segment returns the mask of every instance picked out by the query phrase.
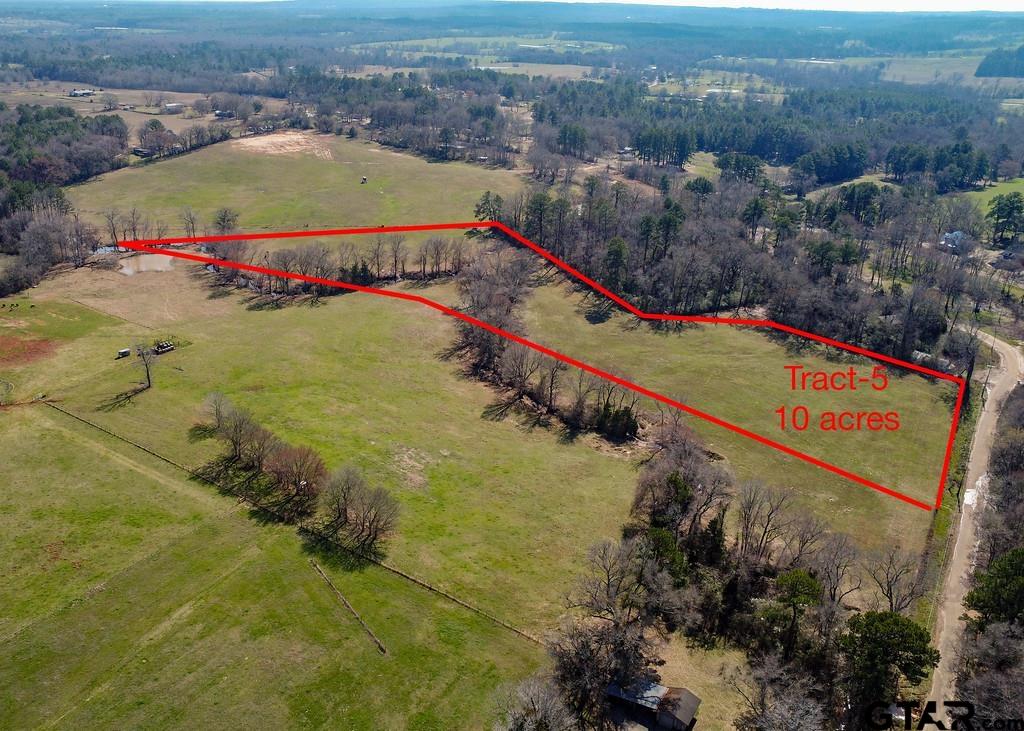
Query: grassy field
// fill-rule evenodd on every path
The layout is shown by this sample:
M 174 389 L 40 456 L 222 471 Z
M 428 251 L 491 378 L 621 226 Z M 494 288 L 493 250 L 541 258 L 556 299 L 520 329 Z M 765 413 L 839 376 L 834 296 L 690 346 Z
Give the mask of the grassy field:
M 293 529 L 254 522 L 235 502 L 185 478 L 177 470 L 41 404 L 5 413 L 0 420 L 0 454 L 15 461 L 15 482 L 5 482 L 1 524 L 5 582 L 0 590 L 0 639 L 6 661 L 0 665 L 0 714 L 8 727 L 100 728 L 230 728 L 243 716 L 257 727 L 335 727 L 341 717 L 348 728 L 482 728 L 492 716 L 496 689 L 535 668 L 543 656 L 540 648 L 474 614 L 376 567 L 351 573 L 318 558 L 334 582 L 388 647 L 383 657 L 310 565 Z
M 354 573 L 334 568 L 330 576 L 389 647 L 382 659 L 311 570 L 293 530 L 253 522 L 244 509 L 159 460 L 39 403 L 0 413 L 0 463 L 13 465 L 19 477 L 3 501 L 3 546 L 9 565 L 0 603 L 5 607 L 0 637 L 11 660 L 0 673 L 0 714 L 24 727 L 46 723 L 59 727 L 212 725 L 247 711 L 263 726 L 322 726 L 340 718 L 351 728 L 486 728 L 498 689 L 542 663 L 542 651 L 528 642 L 375 567 Z M 258 312 L 246 310 L 234 297 L 210 298 L 190 270 L 175 268 L 126 277 L 113 271 L 74 270 L 53 278 L 0 314 L 2 330 L 56 343 L 46 362 L 0 365 L 0 378 L 14 381 L 19 400 L 44 391 L 62 407 L 183 463 L 197 466 L 212 453 L 212 444 L 187 441 L 203 396 L 214 388 L 224 391 L 284 437 L 322 450 L 331 466 L 353 461 L 397 493 L 404 507 L 400 532 L 389 548 L 389 561 L 539 635 L 553 626 L 589 543 L 617 534 L 631 499 L 640 454 L 584 439 L 565 444 L 558 432 L 508 419 L 497 423 L 481 417 L 492 395 L 436 356 L 452 335 L 449 321 L 415 306 L 359 295 L 334 298 L 322 306 Z M 702 722 L 707 729 L 725 729 L 738 704 L 719 674 L 741 661 L 737 652 L 700 652 L 674 641 L 666 650 L 665 678 L 699 691 L 708 710 Z M 167 335 L 187 343 L 157 364 L 154 388 L 119 409 L 105 410 L 103 403 L 138 380 L 142 372 L 129 361 L 112 359 L 118 347 Z M 451 300 L 450 285 L 429 289 L 432 298 Z
M 1024 178 L 1018 178 L 1013 180 L 1001 182 L 994 185 L 988 186 L 982 190 L 969 192 L 965 195 L 970 199 L 978 203 L 985 211 L 993 198 L 997 195 L 1015 192 L 1019 192 L 1024 193 Z
M 532 643 L 381 569 L 328 567 L 331 577 L 389 648 L 383 658 L 312 570 L 294 529 L 259 523 L 240 506 L 152 456 L 39 403 L 0 411 L 0 463 L 18 475 L 0 501 L 6 585 L 0 590 L 0 641 L 10 661 L 0 668 L 0 716 L 19 726 L 100 727 L 224 726 L 245 712 L 261 727 L 336 726 L 339 718 L 350 728 L 483 728 L 489 725 L 498 688 L 541 665 L 544 652 Z M 215 454 L 215 444 L 188 440 L 207 394 L 220 390 L 285 439 L 319 449 L 330 467 L 357 463 L 372 482 L 391 487 L 403 506 L 400 529 L 388 548 L 388 562 L 538 636 L 555 626 L 589 544 L 618 534 L 632 497 L 643 446 L 615 447 L 589 436 L 566 441 L 560 431 L 513 417 L 498 421 L 485 417 L 495 395 L 439 356 L 455 335 L 451 320 L 419 306 L 356 293 L 276 310 L 247 309 L 244 295 L 212 295 L 196 268 L 177 261 L 169 270 L 132 275 L 92 268 L 63 271 L 0 309 L 0 335 L 17 346 L 0 365 L 0 379 L 13 383 L 12 400 L 26 402 L 42 394 L 74 413 L 186 466 L 198 466 Z M 467 219 L 484 189 L 513 193 L 522 183 L 511 173 L 458 164 L 432 164 L 357 141 L 296 133 L 232 142 L 151 166 L 121 171 L 68 191 L 77 208 L 95 219 L 106 209 L 133 207 L 172 225 L 181 206 L 191 205 L 207 220 L 220 205 L 239 209 L 242 229 L 322 227 Z M 670 336 L 626 328 L 624 317 L 588 326 L 576 296 L 551 286 L 533 293 L 527 325 L 533 338 L 768 434 L 789 356 L 763 336 L 730 328 L 707 328 Z M 927 514 L 698 421 L 694 424 L 739 476 L 796 488 L 800 503 L 870 546 L 898 538 L 910 549 L 922 544 Z M 674 642 L 666 650 L 665 680 L 693 688 L 705 700 L 702 728 L 725 729 L 739 704 L 720 675 L 741 662 L 737 652 L 697 652 Z M 900 451 L 893 478 L 923 492 L 932 431 L 913 428 L 895 445 L 852 439 L 811 444 L 850 469 L 885 470 L 884 451 Z M 117 349 L 169 336 L 182 345 L 155 365 L 153 388 L 118 406 L 113 399 L 143 378 L 133 359 L 114 360 Z M 892 387 L 908 419 L 945 421 L 944 406 L 934 392 L 907 378 Z M 439 283 L 415 291 L 451 303 L 453 286 Z
M 725 326 L 698 326 L 673 335 L 637 326 L 622 314 L 600 324 L 588 324 L 583 315 L 586 305 L 581 296 L 566 297 L 565 288 L 550 286 L 537 290 L 531 299 L 527 328 L 536 341 L 627 377 L 668 396 L 901 491 L 930 504 L 934 499 L 950 417 L 948 400 L 953 388 L 891 373 L 890 387 L 883 391 L 862 390 L 840 394 L 791 391 L 785 364 L 801 364 L 810 369 L 838 370 L 854 364 L 862 373 L 870 372 L 871 361 L 830 362 L 810 353 L 793 353 L 758 332 Z M 693 427 L 708 440 L 711 448 L 725 456 L 738 476 L 793 488 L 804 503 L 868 545 L 881 545 L 892 540 L 893 530 L 911 547 L 921 547 L 924 534 L 909 527 L 926 529 L 928 514 L 705 422 L 693 419 Z M 805 432 L 781 431 L 775 408 L 803 404 L 816 414 L 826 409 L 899 411 L 902 425 L 897 432 L 853 432 L 823 433 L 812 428 Z
M 871 182 L 881 186 L 887 185 L 894 188 L 899 186 L 898 185 L 886 179 L 885 173 L 868 173 L 848 181 L 834 185 L 825 186 L 808 192 L 806 197 L 812 200 L 816 200 L 824 195 L 835 191 L 844 186 L 854 185 L 858 183 Z
M 543 629 L 561 612 L 561 593 L 591 543 L 615 533 L 625 516 L 635 479 L 635 465 L 627 454 L 600 451 L 587 441 L 563 445 L 557 432 L 522 427 L 514 421 L 494 422 L 480 418 L 493 397 L 487 389 L 459 377 L 457 364 L 440 361 L 437 356 L 455 336 L 449 320 L 417 306 L 364 295 L 340 296 L 317 308 L 297 307 L 276 311 L 250 311 L 231 298 L 206 303 L 206 293 L 181 270 L 122 277 L 121 290 L 150 292 L 133 298 L 136 317 L 161 308 L 156 288 L 177 299 L 195 298 L 199 307 L 147 322 L 152 329 L 122 322 L 60 348 L 46 369 L 20 368 L 3 378 L 14 382 L 16 399 L 43 392 L 119 434 L 131 434 L 144 445 L 185 464 L 197 466 L 212 455 L 212 443 L 190 443 L 188 433 L 207 394 L 217 389 L 251 410 L 281 437 L 319 449 L 331 467 L 352 461 L 398 493 L 405 509 L 404 527 L 389 552 L 398 565 L 459 594 L 467 594 L 485 608 L 519 624 Z M 114 351 L 145 339 L 173 336 L 189 343 L 161 362 L 153 389 L 122 408 L 108 409 L 105 403 L 137 382 L 142 372 L 129 360 L 113 361 Z M 104 297 L 68 288 L 61 293 L 104 308 Z M 575 475 L 569 484 L 556 476 Z
M 287 132 L 226 142 L 190 154 L 151 165 L 118 170 L 67 191 L 72 204 L 88 218 L 100 224 L 104 210 L 139 208 L 153 221 L 162 220 L 173 233 L 181 233 L 180 211 L 190 205 L 207 224 L 216 209 L 229 206 L 240 213 L 239 227 L 243 230 L 286 230 L 310 228 L 404 224 L 472 220 L 474 204 L 487 189 L 507 195 L 519 190 L 523 182 L 513 173 L 460 163 L 433 163 L 358 140 L 310 133 Z M 368 177 L 368 185 L 360 184 L 362 175 Z
M 478 68 L 488 69 L 513 74 L 524 74 L 531 77 L 540 76 L 562 79 L 582 79 L 592 71 L 593 67 L 571 64 L 530 63 L 525 62 L 499 62 L 479 66 Z

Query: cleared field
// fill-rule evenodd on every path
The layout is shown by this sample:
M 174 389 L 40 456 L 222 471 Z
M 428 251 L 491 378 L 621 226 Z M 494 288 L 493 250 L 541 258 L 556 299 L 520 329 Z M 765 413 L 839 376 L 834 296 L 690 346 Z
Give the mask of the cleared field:
M 188 267 L 121 278 L 123 302 L 136 304 L 135 317 L 156 319 L 110 325 L 83 339 L 63 343 L 44 369 L 21 366 L 0 377 L 13 382 L 17 399 L 43 391 L 70 409 L 181 463 L 198 466 L 213 455 L 214 444 L 189 442 L 188 429 L 199 416 L 203 398 L 217 389 L 251 410 L 284 439 L 318 448 L 331 468 L 350 461 L 362 466 L 373 480 L 394 488 L 404 507 L 402 527 L 388 554 L 398 566 L 452 591 L 521 626 L 543 630 L 562 612 L 562 595 L 591 543 L 615 534 L 625 517 L 635 481 L 635 464 L 628 453 L 602 449 L 588 439 L 565 445 L 556 430 L 534 429 L 511 420 L 495 422 L 481 417 L 494 398 L 487 388 L 459 376 L 459 365 L 439 360 L 438 355 L 455 338 L 451 320 L 419 306 L 363 295 L 336 296 L 320 307 L 293 307 L 275 311 L 251 311 L 232 297 L 210 301 Z M 153 388 L 121 408 L 108 408 L 109 401 L 141 379 L 141 370 L 129 359 L 113 360 L 116 349 L 170 335 L 188 343 L 160 363 Z M 38 295 L 71 297 L 90 306 L 105 307 L 102 292 L 79 291 L 69 277 L 48 283 Z M 159 314 L 164 298 L 155 289 L 175 299 L 195 299 L 196 307 L 168 317 Z
M 811 352 L 791 352 L 759 332 L 728 326 L 697 326 L 672 334 L 649 329 L 618 313 L 601 324 L 589 324 L 583 316 L 587 306 L 580 294 L 567 297 L 566 287 L 550 286 L 537 290 L 531 299 L 527 327 L 534 340 L 628 378 L 671 397 L 929 503 L 933 502 L 951 416 L 951 386 L 931 384 L 915 376 L 902 377 L 891 368 L 889 386 L 883 391 L 862 390 L 841 393 L 791 392 L 788 365 L 831 371 L 856 366 L 860 375 L 871 372 L 872 360 L 829 361 Z M 692 418 L 692 426 L 709 441 L 710 447 L 724 456 L 738 476 L 793 488 L 803 502 L 868 545 L 888 543 L 894 529 L 907 543 L 920 547 L 924 533 L 907 529 L 909 525 L 925 530 L 929 516 L 921 511 L 703 421 Z M 897 432 L 835 432 L 780 430 L 777 408 L 805 405 L 813 415 L 828 410 L 899 412 L 901 425 Z
M 965 194 L 967 197 L 982 206 L 983 210 L 987 210 L 988 205 L 995 196 L 1015 192 L 1024 193 L 1024 178 L 1018 178 L 1013 180 L 1001 182 L 994 185 L 986 186 L 983 190 L 971 191 Z
M 59 81 L 30 81 L 0 84 L 0 100 L 13 107 L 19 104 L 31 104 L 43 106 L 66 106 L 83 115 L 115 114 L 121 117 L 131 131 L 135 131 L 151 120 L 156 119 L 169 129 L 177 133 L 196 124 L 205 125 L 217 121 L 212 114 L 201 116 L 190 114 L 158 114 L 159 109 L 144 107 L 150 95 L 159 95 L 167 102 L 176 102 L 188 105 L 204 95 L 193 93 L 153 91 L 135 89 L 105 88 L 93 97 L 69 97 L 68 92 L 72 89 L 90 86 L 79 82 Z M 124 110 L 104 111 L 101 95 L 107 92 L 114 94 L 120 104 L 135 106 L 137 110 Z M 281 100 L 259 97 L 260 101 L 270 110 L 284 108 Z M 236 122 L 228 121 L 229 126 L 236 126 Z
M 808 192 L 807 197 L 813 201 L 828 193 L 832 193 L 842 187 L 867 182 L 871 182 L 881 186 L 886 185 L 895 188 L 899 185 L 886 179 L 885 173 L 869 173 L 842 183 L 822 187 Z
M 523 62 L 500 62 L 477 67 L 484 69 L 488 69 L 511 74 L 524 74 L 530 76 L 541 76 L 559 79 L 581 79 L 590 74 L 594 67 L 570 64 L 531 63 Z
M 331 577 L 389 647 L 383 659 L 313 573 L 292 529 L 260 525 L 234 503 L 156 459 L 40 404 L 9 411 L 0 427 L 0 465 L 13 453 L 20 480 L 9 494 L 12 509 L 2 523 L 15 571 L 5 593 L 18 599 L 0 631 L 11 660 L 0 673 L 0 712 L 21 726 L 209 726 L 246 712 L 264 726 L 321 725 L 342 717 L 350 728 L 480 728 L 488 726 L 497 687 L 528 673 L 543 661 L 541 648 L 377 569 L 331 572 Z M 482 419 L 491 394 L 436 356 L 452 336 L 450 322 L 412 305 L 357 294 L 333 298 L 322 306 L 259 312 L 245 310 L 235 297 L 212 298 L 187 266 L 124 277 L 112 271 L 75 270 L 46 281 L 28 297 L 0 323 L 23 338 L 48 336 L 57 342 L 45 363 L 0 366 L 0 377 L 15 382 L 17 396 L 43 391 L 66 408 L 186 464 L 198 464 L 212 453 L 210 443 L 189 443 L 186 433 L 205 394 L 216 388 L 243 404 L 284 437 L 322 449 L 331 466 L 352 460 L 398 493 L 404 507 L 399 535 L 389 548 L 389 561 L 537 634 L 553 626 L 590 542 L 617 534 L 632 495 L 638 453 L 630 454 L 587 439 L 565 444 L 556 431 L 517 422 Z M 738 704 L 719 674 L 740 661 L 737 652 L 702 653 L 674 642 L 666 650 L 665 679 L 696 689 L 708 705 L 703 725 L 722 730 Z M 117 347 L 170 334 L 187 343 L 158 363 L 154 388 L 120 409 L 104 410 L 103 403 L 142 377 L 132 362 L 112 360 Z M 429 287 L 428 297 L 450 302 L 451 286 Z M 381 695 L 381 684 L 401 686 Z M 429 681 L 414 676 L 430 667 Z
M 539 34 L 522 36 L 475 36 L 469 35 L 386 41 L 358 44 L 354 47 L 385 47 L 408 51 L 435 51 L 497 53 L 517 48 L 534 49 L 541 49 L 555 52 L 609 50 L 616 47 L 611 43 L 563 38 L 559 38 L 557 34 Z
M 180 211 L 190 205 L 207 224 L 216 210 L 225 206 L 240 212 L 239 227 L 243 230 L 272 230 L 435 222 L 472 219 L 474 206 L 486 189 L 509 195 L 520 189 L 522 181 L 516 174 L 462 163 L 434 163 L 391 151 L 369 142 L 312 133 L 286 132 L 229 141 L 186 155 L 142 167 L 118 170 L 67 191 L 74 206 L 93 222 L 101 223 L 103 210 L 139 208 L 151 221 L 162 220 L 172 233 L 181 233 Z M 360 184 L 364 175 L 369 183 Z
M 247 713 L 262 727 L 345 724 L 353 728 L 481 728 L 489 725 L 496 688 L 543 663 L 542 649 L 376 567 L 357 572 L 329 569 L 335 582 L 389 647 L 382 658 L 311 569 L 293 529 L 258 524 L 234 504 L 167 465 L 38 404 L 0 413 L 0 430 L 17 430 L 18 439 L 0 439 L 0 466 L 15 449 L 22 477 L 10 499 L 21 503 L 0 521 L 18 569 L 7 591 L 24 593 L 0 626 L 0 640 L 11 659 L 0 672 L 0 715 L 22 726 L 211 726 Z M 185 465 L 197 466 L 213 455 L 216 445 L 187 437 L 207 393 L 220 390 L 285 439 L 319 449 L 330 468 L 351 461 L 397 494 L 404 510 L 389 562 L 537 635 L 554 626 L 590 543 L 617 535 L 632 497 L 642 445 L 615 448 L 590 436 L 567 442 L 558 430 L 517 419 L 484 418 L 495 396 L 438 356 L 453 339 L 452 320 L 416 305 L 356 293 L 276 310 L 247 310 L 243 295 L 212 296 L 196 267 L 177 262 L 168 270 L 127 275 L 90 269 L 62 272 L 0 312 L 0 335 L 48 342 L 39 359 L 0 363 L 0 378 L 12 382 L 17 401 L 45 393 L 62 406 Z M 523 184 L 515 174 L 460 164 L 432 164 L 359 141 L 297 133 L 230 142 L 144 168 L 118 171 L 68 192 L 77 208 L 96 221 L 107 208 L 136 208 L 179 233 L 178 211 L 190 205 L 207 221 L 221 205 L 238 209 L 242 229 L 294 229 L 467 219 L 484 189 L 511 195 Z M 532 338 L 730 419 L 772 419 L 782 362 L 797 361 L 760 334 L 711 327 L 670 336 L 625 328 L 622 317 L 589 326 L 576 295 L 548 286 L 533 293 L 527 325 Z M 910 549 L 923 546 L 927 514 L 708 425 L 702 432 L 739 476 L 796 488 L 800 503 L 870 546 L 898 537 Z M 706 702 L 701 727 L 723 729 L 739 704 L 719 674 L 740 661 L 736 652 L 697 653 L 674 643 L 667 649 L 666 680 L 693 688 Z M 113 398 L 143 377 L 133 359 L 113 360 L 117 349 L 172 336 L 183 346 L 158 360 L 152 389 L 115 408 Z M 932 393 L 911 393 L 922 416 L 949 423 Z M 925 467 L 912 440 L 901 446 L 908 480 Z M 453 301 L 453 287 L 444 283 L 416 289 L 434 300 Z M 746 367 L 768 363 L 780 369 L 777 382 Z M 876 456 L 836 442 L 871 467 Z
M 1024 89 L 1024 83 L 1020 79 L 1004 77 L 975 77 L 974 74 L 983 58 L 983 55 L 947 55 L 949 56 L 905 57 L 851 57 L 843 59 L 839 63 L 855 66 L 881 66 L 883 80 L 912 84 L 947 83 L 959 84 L 976 88 L 998 88 L 1004 93 L 1010 93 L 1014 90 Z
M 243 716 L 257 727 L 331 726 L 343 717 L 348 728 L 482 728 L 492 718 L 496 689 L 531 671 L 543 659 L 540 648 L 474 614 L 376 567 L 352 573 L 319 559 L 332 580 L 386 644 L 388 656 L 382 656 L 312 568 L 293 529 L 254 522 L 235 502 L 186 479 L 171 467 L 41 404 L 5 413 L 0 420 L 0 456 L 6 468 L 14 458 L 16 482 L 4 481 L 2 543 L 6 576 L 0 597 L 4 613 L 0 639 L 6 661 L 0 665 L 0 714 L 8 727 L 101 728 L 230 728 Z

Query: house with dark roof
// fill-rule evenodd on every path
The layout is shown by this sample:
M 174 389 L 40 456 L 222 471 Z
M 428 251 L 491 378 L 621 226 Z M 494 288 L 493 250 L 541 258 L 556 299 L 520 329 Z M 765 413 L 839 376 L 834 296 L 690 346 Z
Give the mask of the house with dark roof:
M 623 688 L 616 684 L 610 685 L 606 692 L 631 717 L 652 729 L 663 729 L 675 731 L 690 731 L 695 728 L 697 712 L 702 700 L 685 688 L 669 687 L 651 682 L 643 682 L 629 688 Z

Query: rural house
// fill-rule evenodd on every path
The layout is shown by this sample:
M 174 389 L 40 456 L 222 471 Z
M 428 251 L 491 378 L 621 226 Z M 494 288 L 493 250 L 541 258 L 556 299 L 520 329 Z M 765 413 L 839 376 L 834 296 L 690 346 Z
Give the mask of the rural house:
M 687 689 L 666 686 L 649 682 L 625 690 L 616 684 L 609 685 L 606 693 L 625 710 L 628 716 L 652 729 L 670 729 L 674 731 L 689 731 L 696 726 L 696 716 L 701 700 Z

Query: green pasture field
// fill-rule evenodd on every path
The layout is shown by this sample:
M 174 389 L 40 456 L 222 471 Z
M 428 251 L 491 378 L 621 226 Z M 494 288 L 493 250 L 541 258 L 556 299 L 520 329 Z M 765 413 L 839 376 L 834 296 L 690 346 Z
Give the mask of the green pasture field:
M 57 727 L 211 725 L 249 711 L 260 725 L 323 725 L 342 717 L 354 728 L 481 728 L 489 725 L 498 688 L 529 673 L 543 661 L 542 651 L 524 639 L 376 568 L 330 575 L 390 649 L 383 659 L 313 573 L 293 529 L 259 524 L 239 505 L 156 458 L 38 403 L 0 412 L 0 461 L 19 475 L 4 502 L 5 556 L 11 556 L 0 636 L 11 659 L 1 674 L 0 712 L 23 725 L 51 724 Z M 178 462 L 197 467 L 216 452 L 212 442 L 189 442 L 188 428 L 201 418 L 201 399 L 220 389 L 284 438 L 320 449 L 331 467 L 350 461 L 363 467 L 372 481 L 390 486 L 403 504 L 400 531 L 388 548 L 389 562 L 539 636 L 554 627 L 589 544 L 616 536 L 629 508 L 643 447 L 616 448 L 589 437 L 566 441 L 558 429 L 514 416 L 498 421 L 484 417 L 495 397 L 485 386 L 461 376 L 458 365 L 437 357 L 454 336 L 451 321 L 416 305 L 361 294 L 328 298 L 324 304 L 265 311 L 246 310 L 243 296 L 212 297 L 191 266 L 175 264 L 171 270 L 125 276 L 110 270 L 74 270 L 46 281 L 8 315 L 4 328 L 20 337 L 61 339 L 45 363 L 0 366 L 0 378 L 13 382 L 18 401 L 42 392 L 64 408 Z M 714 672 L 727 659 L 735 667 L 735 653 L 707 655 L 673 644 L 665 677 L 687 674 L 711 708 L 735 708 L 735 700 Z M 138 383 L 143 373 L 132 359 L 114 360 L 118 347 L 171 336 L 183 346 L 158 360 L 152 389 L 115 408 L 110 399 Z M 452 301 L 451 285 L 417 290 L 440 301 Z
M 844 186 L 853 185 L 859 183 L 872 182 L 880 186 L 889 186 L 897 189 L 900 185 L 887 179 L 884 173 L 878 172 L 875 173 L 868 173 L 848 181 L 833 185 L 824 186 L 808 192 L 806 196 L 810 199 L 815 200 L 827 193 L 833 192 Z
M 839 370 L 854 366 L 859 375 L 869 375 L 875 362 L 857 357 L 840 361 L 826 360 L 818 350 L 793 351 L 754 330 L 721 325 L 693 326 L 676 333 L 656 331 L 617 313 L 601 324 L 589 324 L 585 316 L 589 303 L 563 286 L 548 286 L 536 290 L 530 300 L 527 330 L 537 342 L 623 376 L 660 393 L 931 504 L 935 496 L 951 415 L 952 385 L 932 384 L 916 376 L 900 376 L 891 368 L 888 388 L 881 392 L 863 388 L 847 393 L 792 392 L 786 365 L 800 364 L 809 370 Z M 724 456 L 737 476 L 793 489 L 805 505 L 867 545 L 883 545 L 897 534 L 909 549 L 921 548 L 928 513 L 699 419 L 688 420 L 714 451 Z M 813 415 L 829 410 L 900 412 L 901 427 L 896 431 L 822 432 L 813 427 L 806 431 L 780 430 L 777 408 L 805 405 Z
M 233 728 L 242 717 L 255 727 L 335 727 L 342 718 L 348 728 L 468 729 L 488 726 L 499 688 L 532 671 L 542 660 L 542 649 L 477 615 L 375 566 L 349 572 L 318 556 L 318 562 L 388 648 L 384 657 L 309 564 L 308 556 L 292 528 L 260 524 L 232 500 L 184 477 L 180 471 L 40 403 L 0 414 L 0 458 L 15 480 L 6 480 L 0 520 L 5 580 L 0 591 L 0 641 L 6 661 L 0 665 L 0 714 L 8 727 L 97 728 Z
M 965 194 L 968 198 L 978 203 L 986 212 L 992 199 L 997 195 L 1015 192 L 1024 193 L 1024 178 L 1017 178 L 1012 180 L 1001 182 L 988 186 L 981 190 L 971 191 Z
M 715 164 L 715 154 L 708 152 L 697 152 L 692 155 L 683 168 L 686 174 L 692 177 L 704 177 L 714 182 L 720 179 L 721 175 L 721 171 Z
M 434 163 L 360 140 L 292 131 L 225 142 L 176 158 L 115 171 L 67 190 L 68 197 L 85 218 L 100 226 L 104 212 L 115 208 L 123 213 L 135 206 L 152 222 L 163 221 L 171 235 L 183 233 L 180 213 L 185 206 L 191 206 L 207 226 L 216 210 L 225 206 L 239 212 L 239 228 L 244 231 L 287 230 L 425 223 L 472 220 L 474 204 L 487 189 L 508 196 L 521 189 L 523 182 L 515 173 L 456 162 Z
M 119 320 L 87 337 L 62 344 L 43 369 L 27 365 L 0 372 L 0 377 L 14 383 L 16 401 L 43 392 L 69 409 L 183 464 L 198 467 L 216 453 L 213 442 L 190 442 L 188 430 L 201 416 L 202 401 L 213 391 L 221 391 L 285 439 L 317 448 L 331 468 L 352 462 L 364 468 L 372 480 L 394 489 L 404 506 L 402 527 L 388 554 L 398 566 L 439 585 L 520 626 L 542 631 L 563 611 L 562 596 L 591 544 L 615 535 L 625 519 L 636 481 L 636 454 L 599 448 L 590 439 L 564 444 L 558 430 L 483 418 L 495 398 L 488 388 L 460 376 L 459 365 L 438 356 L 454 339 L 453 321 L 418 305 L 359 294 L 329 298 L 323 305 L 254 312 L 234 297 L 215 300 L 203 309 L 207 294 L 192 278 L 191 267 L 181 266 L 169 272 L 122 276 L 121 290 L 149 292 L 125 299 L 136 306 L 133 316 L 145 325 L 148 308 L 162 308 L 164 297 L 196 298 L 199 307 L 147 328 Z M 184 345 L 158 362 L 153 388 L 119 407 L 110 406 L 115 396 L 133 388 L 144 376 L 134 359 L 113 359 L 119 347 L 171 337 Z M 104 298 L 68 288 L 61 293 L 102 308 Z
M 0 639 L 10 660 L 0 672 L 0 715 L 22 726 L 225 726 L 247 713 L 261 726 L 335 725 L 339 718 L 355 728 L 481 728 L 489 726 L 498 689 L 543 664 L 540 647 L 377 567 L 354 571 L 328 566 L 331 577 L 390 649 L 383 658 L 312 570 L 295 529 L 259 523 L 241 506 L 158 459 L 39 403 L 0 411 L 0 474 L 12 464 L 18 476 L 0 505 L 7 584 L 0 593 Z M 12 401 L 27 402 L 41 394 L 74 413 L 179 463 L 196 468 L 216 454 L 215 443 L 188 439 L 208 393 L 220 390 L 284 439 L 318 449 L 330 468 L 351 462 L 394 491 L 403 507 L 399 530 L 388 546 L 388 562 L 538 636 L 555 627 L 590 544 L 619 534 L 647 448 L 642 444 L 615 446 L 590 436 L 569 439 L 559 428 L 520 416 L 492 417 L 497 395 L 441 356 L 454 337 L 453 321 L 420 305 L 354 293 L 276 309 L 258 309 L 247 294 L 213 292 L 198 267 L 176 261 L 170 270 L 127 275 L 97 268 L 63 271 L 0 310 L 0 336 L 49 341 L 44 360 L 0 363 L 0 379 L 13 383 Z M 179 234 L 178 212 L 188 204 L 207 222 L 219 206 L 236 208 L 242 230 L 317 228 L 468 219 L 483 190 L 513 194 L 523 183 L 515 174 L 461 164 L 432 164 L 357 140 L 297 133 L 226 143 L 175 159 L 113 173 L 67 192 L 78 210 L 100 224 L 103 210 L 134 207 Z M 531 338 L 768 434 L 786 362 L 825 363 L 805 353 L 793 357 L 761 334 L 722 327 L 663 334 L 631 328 L 621 315 L 590 326 L 576 294 L 549 285 L 533 292 L 526 321 Z M 910 550 L 922 547 L 928 514 L 702 422 L 692 423 L 738 476 L 795 488 L 800 503 L 870 547 L 899 539 Z M 862 440 L 793 442 L 857 472 L 894 467 L 900 486 L 930 502 L 938 469 L 930 454 L 934 431 L 913 428 L 892 449 Z M 699 690 L 709 710 L 738 706 L 717 672 L 738 662 L 733 653 L 703 655 L 672 644 L 664 677 Z M 905 379 L 893 385 L 908 421 L 949 424 L 939 390 Z M 166 337 L 181 345 L 155 363 L 153 388 L 121 403 L 116 399 L 144 377 L 134 358 L 115 360 L 116 350 Z M 435 300 L 453 302 L 452 285 L 401 285 Z M 701 720 L 710 730 L 727 726 L 716 712 Z

